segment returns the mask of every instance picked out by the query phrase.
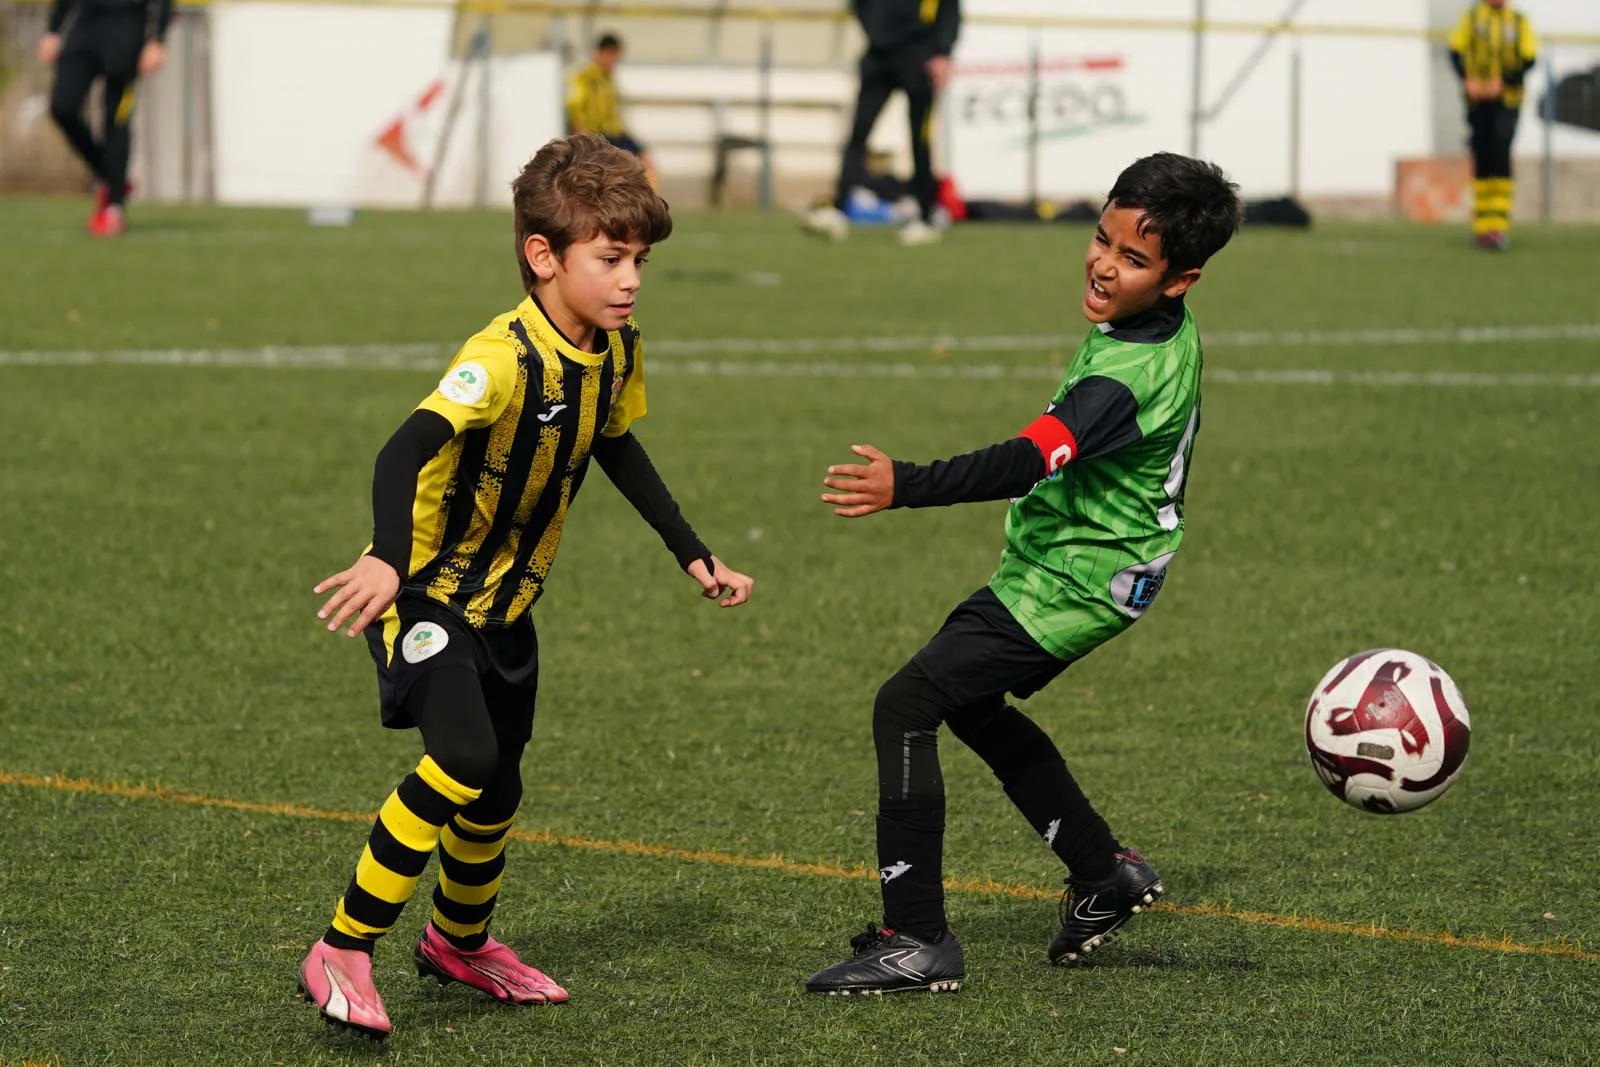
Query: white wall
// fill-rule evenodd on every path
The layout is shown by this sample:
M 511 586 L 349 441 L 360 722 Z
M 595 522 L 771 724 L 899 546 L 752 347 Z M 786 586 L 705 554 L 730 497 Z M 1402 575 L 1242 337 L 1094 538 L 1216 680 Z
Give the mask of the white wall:
M 415 204 L 422 182 L 376 150 L 373 139 L 434 81 L 458 76 L 448 54 L 453 16 L 449 10 L 284 5 L 244 1 L 214 6 L 212 81 L 217 196 L 225 202 Z M 1134 12 L 1121 0 L 963 0 L 968 16 L 1083 16 L 1130 21 L 1168 20 L 1170 27 L 1034 31 L 1022 26 L 982 26 L 969 20 L 956 53 L 960 72 L 940 110 L 940 157 L 968 197 L 1020 198 L 1027 190 L 1023 62 L 1035 41 L 1043 58 L 1077 68 L 1048 71 L 1043 80 L 1046 108 L 1038 187 L 1042 196 L 1099 197 L 1127 161 L 1153 150 L 1189 150 L 1193 42 L 1184 25 L 1194 14 L 1194 0 L 1141 0 Z M 1311 196 L 1388 196 L 1397 158 L 1431 154 L 1454 141 L 1449 93 L 1438 84 L 1441 48 L 1419 37 L 1458 7 L 1450 0 L 1310 0 L 1297 16 L 1308 24 L 1399 27 L 1420 34 L 1411 38 L 1310 35 L 1278 39 L 1226 108 L 1202 124 L 1199 152 L 1223 165 L 1253 198 L 1287 192 L 1290 184 L 1290 53 L 1297 46 L 1302 60 L 1300 191 Z M 563 89 L 553 56 L 528 55 L 494 59 L 487 198 L 496 203 L 515 170 L 543 141 L 560 133 Z M 780 175 L 829 175 L 835 170 L 854 86 L 851 71 L 788 69 L 775 72 L 773 129 Z M 754 68 L 634 64 L 619 73 L 625 95 L 640 100 L 709 96 L 724 99 L 724 132 L 756 132 Z M 662 170 L 679 175 L 709 170 L 712 111 L 696 106 L 635 103 L 628 118 L 636 133 L 655 145 Z M 442 203 L 469 203 L 478 191 L 472 163 L 478 92 L 470 90 L 439 182 Z M 1204 41 L 1204 103 L 1213 106 L 1262 37 L 1258 32 L 1214 32 Z M 1598 0 L 1526 0 L 1524 5 L 1542 32 L 1600 32 Z M 1290 0 L 1206 0 L 1213 20 L 1270 20 L 1288 11 Z M 880 121 L 873 145 L 894 150 L 909 165 L 903 108 L 897 100 Z M 443 107 L 438 106 L 415 122 L 411 143 L 420 156 L 431 161 Z M 1600 62 L 1600 50 L 1566 47 L 1545 52 L 1560 74 Z M 1557 129 L 1558 155 L 1600 154 L 1600 135 Z M 1541 132 L 1530 114 L 1518 148 L 1537 152 Z M 801 106 L 829 100 L 845 106 L 833 111 Z
M 448 59 L 453 13 L 437 7 L 414 10 L 237 2 L 212 8 L 212 96 L 217 198 L 224 203 L 414 205 L 420 201 L 423 181 L 376 147 L 375 138 L 393 120 L 410 112 L 419 96 L 438 79 L 446 81 L 446 93 L 426 114 L 413 115 L 407 141 L 424 164 L 431 164 L 445 106 L 461 65 Z M 496 57 L 491 68 L 488 174 L 482 180 L 490 203 L 504 201 L 506 185 L 541 143 L 562 133 L 560 67 L 554 55 Z M 478 191 L 473 148 L 480 113 L 476 83 L 472 80 L 438 180 L 438 203 L 469 204 Z
M 1200 126 L 1199 153 L 1219 163 L 1254 197 L 1287 193 L 1290 183 L 1290 52 L 1297 46 L 1301 56 L 1301 192 L 1310 195 L 1383 196 L 1391 190 L 1395 158 L 1421 153 L 1430 141 L 1426 45 L 1419 39 L 1310 36 L 1278 39 L 1225 108 Z M 1130 160 L 1156 150 L 1189 151 L 1194 49 L 1192 34 L 1180 28 L 1049 30 L 973 25 L 964 32 L 956 57 L 959 69 L 1018 62 L 1035 42 L 1044 61 L 1099 60 L 1101 69 L 1049 72 L 1040 78 L 1045 100 L 1066 102 L 1043 111 L 1038 188 L 1043 197 L 1099 196 Z M 982 71 L 957 76 L 947 103 L 944 128 L 957 184 L 967 196 L 1017 197 L 1027 191 L 1023 74 Z M 1425 0 L 1310 0 L 1297 17 L 1309 23 L 1425 28 Z M 1206 36 L 1202 60 L 1205 108 L 1212 108 L 1263 38 L 1260 33 L 1213 31 Z M 1125 6 L 1112 0 L 969 0 L 964 8 L 975 14 L 1061 14 L 1111 19 L 1129 17 Z M 1207 19 L 1262 21 L 1281 13 L 1288 3 L 1263 4 L 1260 0 L 1208 0 Z M 1184 21 L 1194 16 L 1193 0 L 1152 0 L 1140 5 L 1137 18 Z M 989 102 L 1009 99 L 998 112 Z

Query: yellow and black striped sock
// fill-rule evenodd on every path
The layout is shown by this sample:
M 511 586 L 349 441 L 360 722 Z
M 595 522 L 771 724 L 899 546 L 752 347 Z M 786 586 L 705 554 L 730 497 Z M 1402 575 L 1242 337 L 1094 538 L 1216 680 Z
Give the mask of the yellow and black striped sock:
M 477 824 L 457 813 L 444 828 L 440 840 L 440 877 L 434 895 L 433 925 L 456 947 L 469 951 L 482 947 L 487 939 L 487 928 L 494 909 L 505 863 L 503 854 L 506 835 L 515 818 L 514 812 L 511 817 L 492 824 Z
M 1511 200 L 1511 179 L 1493 178 L 1481 178 L 1474 181 L 1475 200 L 1474 233 L 1480 236 L 1492 233 L 1503 233 L 1508 229 Z
M 1514 184 L 1513 179 L 1506 177 L 1489 179 L 1489 205 L 1499 222 L 1498 230 L 1503 233 L 1509 233 L 1514 193 Z
M 349 886 L 337 904 L 333 921 L 324 939 L 336 948 L 352 948 L 370 952 L 375 941 L 395 925 L 440 838 L 441 830 L 454 813 L 481 795 L 482 789 L 469 788 L 447 775 L 430 756 L 424 756 L 413 773 L 404 779 L 383 805 Z

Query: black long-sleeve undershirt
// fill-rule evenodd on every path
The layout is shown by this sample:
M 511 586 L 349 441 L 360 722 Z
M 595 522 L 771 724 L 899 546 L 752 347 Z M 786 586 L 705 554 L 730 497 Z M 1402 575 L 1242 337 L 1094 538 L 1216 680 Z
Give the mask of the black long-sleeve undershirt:
M 630 431 L 615 437 L 597 437 L 590 453 L 622 495 L 658 534 L 681 568 L 685 569 L 696 560 L 704 561 L 709 572 L 712 566 L 710 551 L 698 537 L 683 515 L 637 438 Z
M 893 463 L 895 479 L 892 508 L 921 508 L 1013 498 L 1024 495 L 1046 475 L 1046 465 L 1039 449 L 1032 441 L 1019 437 L 972 452 L 924 465 L 898 460 Z
M 412 514 L 420 470 L 456 435 L 452 424 L 433 411 L 417 410 L 401 425 L 380 451 L 375 464 L 372 493 L 374 522 L 372 555 L 394 568 L 403 577 L 409 573 L 412 539 Z M 699 559 L 710 569 L 710 552 L 688 524 L 638 439 L 630 432 L 613 438 L 597 437 L 590 452 L 622 495 L 654 529 L 682 568 Z
M 1138 423 L 1138 402 L 1125 384 L 1108 377 L 1094 374 L 1079 381 L 1018 437 L 970 453 L 924 465 L 894 460 L 895 487 L 891 507 L 929 507 L 1021 497 L 1064 463 L 1097 458 L 1137 442 L 1143 435 Z M 1158 321 L 1144 324 L 1145 328 L 1161 330 L 1167 328 Z
M 412 517 L 419 473 L 431 458 L 455 436 L 455 429 L 447 419 L 433 411 L 416 410 L 396 431 L 380 451 L 375 464 L 372 492 L 374 522 L 373 545 L 369 554 L 390 565 L 403 579 L 408 576 L 412 544 Z

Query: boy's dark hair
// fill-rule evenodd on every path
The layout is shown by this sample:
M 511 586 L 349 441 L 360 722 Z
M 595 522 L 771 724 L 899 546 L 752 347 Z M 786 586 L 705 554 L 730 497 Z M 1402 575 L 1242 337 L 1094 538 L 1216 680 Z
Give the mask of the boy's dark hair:
M 599 135 L 584 133 L 549 141 L 541 148 L 512 183 L 516 252 L 525 291 L 531 293 L 537 280 L 523 253 L 528 236 L 543 235 L 558 258 L 571 246 L 603 234 L 612 239 L 654 245 L 666 240 L 673 228 L 667 203 L 656 193 L 641 162 L 634 155 L 616 147 Z
M 1218 165 L 1164 151 L 1137 160 L 1120 174 L 1109 194 L 1107 204 L 1141 211 L 1137 226 L 1141 235 L 1153 232 L 1159 236 L 1170 276 L 1204 266 L 1211 256 L 1225 246 L 1241 224 L 1242 214 L 1237 185 L 1229 181 Z
M 595 46 L 595 50 L 617 49 L 621 49 L 622 42 L 619 36 L 614 33 L 608 32 L 599 36 L 596 41 Z

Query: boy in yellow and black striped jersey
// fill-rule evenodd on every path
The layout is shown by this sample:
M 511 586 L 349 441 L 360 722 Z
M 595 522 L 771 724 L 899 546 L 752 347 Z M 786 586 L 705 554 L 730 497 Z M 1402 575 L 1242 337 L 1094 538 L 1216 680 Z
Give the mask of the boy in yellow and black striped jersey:
M 748 600 L 753 580 L 724 566 L 694 535 L 630 428 L 646 411 L 639 327 L 631 316 L 647 251 L 671 233 L 671 217 L 635 157 L 587 133 L 545 144 L 513 184 L 517 253 L 527 299 L 467 341 L 441 380 L 381 450 L 373 478 L 373 543 L 353 566 L 319 583 L 316 593 L 336 590 L 318 613 L 330 630 L 365 635 L 377 665 L 383 724 L 420 729 L 426 754 L 384 803 L 330 926 L 300 967 L 300 990 L 329 1021 L 381 1038 L 392 1028 L 370 976 L 374 942 L 393 927 L 435 849 L 441 860 L 432 916 L 414 951 L 419 973 L 471 985 L 508 1004 L 560 1003 L 565 990 L 487 934 L 504 867 L 503 844 L 521 799 L 520 757 L 531 736 L 538 668 L 537 640 L 529 611 L 544 590 L 567 513 L 592 457 L 659 535 L 705 595 L 730 608 Z
M 1524 79 L 1536 61 L 1538 49 L 1535 33 L 1526 15 L 1511 8 L 1504 0 L 1478 0 L 1464 15 L 1450 39 L 1451 62 L 1463 84 L 1474 167 L 1474 237 L 1477 247 L 1501 251 L 1509 246 L 1510 215 L 1514 197 L 1512 146 L 1524 97 Z

